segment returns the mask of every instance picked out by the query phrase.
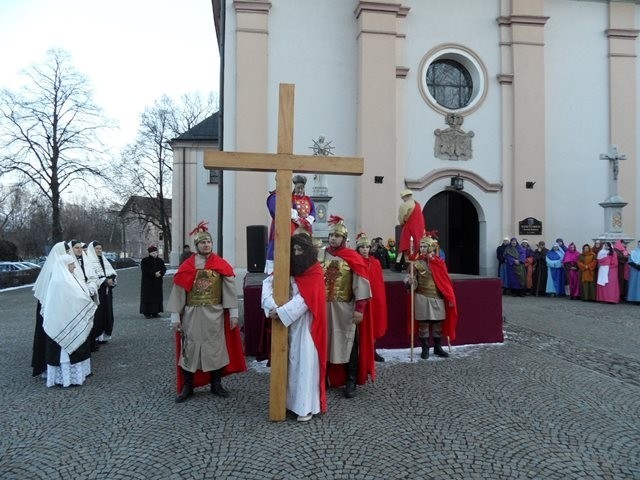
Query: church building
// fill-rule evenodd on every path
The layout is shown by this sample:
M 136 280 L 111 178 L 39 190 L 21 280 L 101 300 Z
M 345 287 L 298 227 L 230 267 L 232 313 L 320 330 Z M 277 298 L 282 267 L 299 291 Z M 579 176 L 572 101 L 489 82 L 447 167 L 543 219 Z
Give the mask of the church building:
M 640 176 L 638 165 L 640 63 L 637 58 L 640 17 L 640 1 L 617 0 L 211 0 L 221 62 L 221 102 L 215 138 L 175 140 L 174 148 L 173 213 L 182 217 L 173 219 L 173 256 L 177 258 L 191 228 L 201 219 L 209 221 L 216 248 L 237 268 L 247 268 L 247 226 L 268 225 L 271 221 L 265 203 L 269 191 L 275 189 L 275 173 L 209 171 L 203 168 L 204 149 L 222 147 L 223 151 L 276 153 L 278 136 L 278 84 L 295 84 L 294 154 L 312 155 L 314 143 L 324 136 L 335 156 L 364 157 L 363 176 L 307 175 L 306 194 L 314 196 L 314 187 L 327 187 L 326 213 L 313 227 L 321 233 L 329 214 L 344 217 L 353 244 L 357 232 L 364 231 L 371 237 L 394 237 L 401 191 L 409 188 L 423 208 L 428 230 L 437 230 L 451 272 L 496 276 L 495 250 L 504 237 L 527 238 L 531 246 L 543 239 L 549 245 L 558 237 L 581 246 L 604 234 L 640 239 L 638 211 Z

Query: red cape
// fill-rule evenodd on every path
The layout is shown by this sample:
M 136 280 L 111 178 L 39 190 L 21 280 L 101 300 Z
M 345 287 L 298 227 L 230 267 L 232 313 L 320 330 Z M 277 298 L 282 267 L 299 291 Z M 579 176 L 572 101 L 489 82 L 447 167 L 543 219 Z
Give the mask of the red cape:
M 369 280 L 369 269 L 362 256 L 354 250 L 342 246 L 335 249 L 328 247 L 326 251 L 332 255 L 341 258 L 347 262 L 352 271 L 353 271 L 358 275 L 368 280 Z
M 429 261 L 429 265 L 436 285 L 438 289 L 442 294 L 444 298 L 446 317 L 443 323 L 443 335 L 448 336 L 451 341 L 455 339 L 458 316 L 457 308 L 457 304 L 452 282 L 449 276 L 445 261 L 437 256 L 433 256 Z M 407 308 L 408 316 L 408 332 L 410 333 L 411 326 L 417 329 L 417 323 L 410 318 L 411 312 L 410 306 Z M 411 298 L 410 293 L 406 298 L 410 305 Z
M 319 375 L 321 412 L 326 412 L 327 407 L 326 392 L 327 338 L 326 295 L 324 283 L 324 273 L 322 268 L 319 263 L 315 263 L 300 275 L 295 277 L 295 281 L 306 304 L 312 314 L 313 318 L 311 326 L 311 335 L 318 353 L 320 370 Z
M 373 338 L 373 329 L 370 321 L 365 325 L 365 317 L 358 327 L 358 339 L 359 357 L 358 374 L 357 383 L 361 385 L 366 383 L 368 375 L 371 375 L 372 380 L 375 379 L 375 368 Z M 365 261 L 365 260 L 357 251 L 344 247 L 333 249 L 329 247 L 327 252 L 348 262 L 350 269 L 360 276 L 370 281 L 369 265 Z M 334 364 L 328 363 L 327 372 L 330 384 L 335 387 L 345 385 L 346 381 L 346 372 L 344 364 Z M 369 301 L 367 307 L 372 302 Z
M 399 246 L 398 250 L 401 252 L 405 252 L 410 250 L 410 238 L 413 237 L 414 241 L 414 247 L 417 251 L 417 246 L 421 239 L 425 234 L 425 222 L 421 207 L 419 203 L 415 201 L 414 208 L 406 222 L 402 227 Z
M 227 309 L 224 314 L 225 339 L 230 362 L 223 370 L 222 375 L 225 376 L 230 374 L 242 372 L 247 370 L 243 350 L 239 327 L 230 330 L 229 314 Z M 174 283 L 189 292 L 193 286 L 197 271 L 195 264 L 195 254 L 183 262 L 174 276 Z M 214 270 L 224 276 L 235 276 L 233 269 L 228 262 L 215 254 L 211 254 L 205 263 L 205 269 Z M 176 350 L 176 368 L 177 372 L 176 379 L 178 393 L 180 392 L 184 383 L 184 377 L 181 369 L 178 364 L 181 352 L 181 335 L 179 331 L 175 333 Z M 194 375 L 193 384 L 194 388 L 210 384 L 210 373 L 197 370 Z
M 195 259 L 196 255 L 192 255 L 180 265 L 174 276 L 174 284 L 178 285 L 188 292 L 192 289 L 195 279 L 197 271 L 195 264 Z M 224 276 L 235 276 L 232 266 L 224 259 L 212 253 L 207 259 L 204 268 L 209 270 L 213 270 Z

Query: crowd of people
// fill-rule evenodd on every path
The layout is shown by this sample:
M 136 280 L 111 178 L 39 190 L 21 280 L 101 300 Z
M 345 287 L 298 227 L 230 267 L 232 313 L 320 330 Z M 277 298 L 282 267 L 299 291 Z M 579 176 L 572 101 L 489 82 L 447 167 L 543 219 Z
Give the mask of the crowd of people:
M 114 321 L 113 308 L 113 290 L 117 284 L 117 274 L 108 260 L 103 256 L 102 244 L 96 240 L 88 244 L 76 240 L 58 242 L 52 248 L 33 287 L 34 295 L 37 299 L 36 318 L 32 357 L 32 375 L 45 377 L 48 388 L 57 385 L 65 387 L 83 384 L 87 377 L 91 375 L 91 353 L 96 351 L 111 339 Z
M 597 240 L 592 244 L 586 243 L 579 249 L 573 241 L 568 246 L 558 237 L 549 250 L 544 241 L 540 241 L 532 249 L 527 240 L 505 237 L 501 245 L 497 247 L 498 275 L 501 279 L 504 293 L 519 296 L 530 295 L 552 297 L 565 297 L 571 300 L 595 301 L 614 304 L 622 301 L 640 303 L 640 241 L 634 250 L 629 251 L 625 242 L 621 240 L 613 241 Z

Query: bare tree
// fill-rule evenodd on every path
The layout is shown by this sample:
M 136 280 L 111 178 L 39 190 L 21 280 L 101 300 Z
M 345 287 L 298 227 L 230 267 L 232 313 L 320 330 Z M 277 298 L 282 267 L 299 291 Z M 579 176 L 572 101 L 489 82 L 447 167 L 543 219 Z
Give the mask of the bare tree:
M 47 198 L 51 208 L 51 242 L 61 241 L 63 236 L 61 218 L 61 195 L 73 182 L 80 181 L 86 182 L 97 177 L 103 177 L 101 163 L 104 151 L 98 134 L 110 125 L 102 116 L 99 108 L 92 101 L 92 92 L 88 80 L 72 66 L 70 55 L 60 49 L 47 51 L 46 61 L 41 65 L 35 65 L 25 72 L 28 82 L 18 94 L 6 89 L 0 92 L 0 144 L 2 151 L 0 158 L 0 175 L 11 172 L 35 187 Z
M 153 225 L 163 233 L 164 255 L 166 261 L 171 248 L 171 235 L 170 212 L 165 201 L 171 197 L 173 156 L 170 141 L 191 128 L 212 114 L 216 109 L 215 100 L 211 94 L 206 100 L 196 94 L 187 94 L 182 96 L 178 104 L 167 96 L 163 96 L 142 113 L 136 141 L 125 148 L 120 161 L 115 167 L 114 176 L 117 180 L 118 192 L 124 199 L 134 196 L 143 196 L 154 201 L 153 208 L 149 208 L 148 201 L 144 209 L 132 210 L 128 213 L 136 219 Z

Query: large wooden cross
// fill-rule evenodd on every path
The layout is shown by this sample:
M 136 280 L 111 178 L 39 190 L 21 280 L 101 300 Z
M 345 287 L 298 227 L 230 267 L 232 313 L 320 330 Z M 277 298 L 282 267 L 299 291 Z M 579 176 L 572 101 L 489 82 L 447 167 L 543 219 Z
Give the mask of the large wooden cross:
M 256 153 L 223 152 L 204 149 L 204 165 L 206 169 L 276 172 L 276 198 L 274 268 L 274 299 L 277 305 L 282 305 L 289 300 L 290 254 L 291 232 L 290 222 L 292 182 L 292 172 L 330 174 L 359 175 L 363 173 L 363 159 L 356 157 L 325 157 L 298 155 L 293 155 L 294 94 L 296 87 L 292 84 L 280 84 L 279 89 L 278 140 L 276 154 Z M 273 320 L 272 325 L 269 417 L 271 421 L 284 421 L 286 413 L 286 401 L 288 346 L 288 337 L 287 328 L 278 320 Z

